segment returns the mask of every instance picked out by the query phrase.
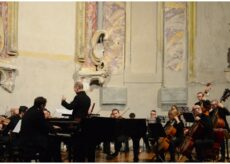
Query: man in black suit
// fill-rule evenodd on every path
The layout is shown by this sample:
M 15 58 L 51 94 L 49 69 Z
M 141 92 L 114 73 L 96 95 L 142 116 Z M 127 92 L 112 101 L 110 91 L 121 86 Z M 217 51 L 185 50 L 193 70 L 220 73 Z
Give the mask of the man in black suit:
M 83 89 L 83 84 L 80 82 L 76 82 L 74 86 L 74 90 L 77 95 L 76 95 L 71 103 L 67 103 L 65 97 L 62 97 L 62 102 L 61 104 L 66 108 L 73 111 L 72 115 L 73 119 L 78 120 L 80 120 L 84 118 L 88 115 L 88 111 L 90 107 L 91 103 L 91 101 L 89 97 L 87 95 Z
M 22 150 L 22 154 L 25 161 L 30 161 L 32 157 L 33 158 L 35 154 L 39 153 L 39 161 L 42 162 L 47 162 L 47 142 L 48 138 L 49 126 L 45 118 L 43 111 L 46 105 L 47 100 L 43 97 L 37 97 L 34 101 L 34 105 L 26 112 L 22 119 L 20 135 L 20 145 Z
M 88 111 L 90 107 L 91 103 L 91 99 L 88 97 L 86 93 L 83 89 L 83 84 L 80 82 L 76 82 L 74 85 L 74 90 L 77 95 L 76 95 L 71 103 L 66 102 L 66 98 L 62 96 L 62 100 L 61 105 L 70 110 L 73 110 L 72 116 L 73 117 L 71 118 L 80 123 L 82 119 L 86 118 L 88 115 Z M 91 162 L 95 159 L 95 152 L 92 151 L 91 147 L 82 135 L 77 135 L 73 137 L 75 138 L 73 143 L 74 161 L 77 162 L 83 162 L 87 159 L 86 158 Z

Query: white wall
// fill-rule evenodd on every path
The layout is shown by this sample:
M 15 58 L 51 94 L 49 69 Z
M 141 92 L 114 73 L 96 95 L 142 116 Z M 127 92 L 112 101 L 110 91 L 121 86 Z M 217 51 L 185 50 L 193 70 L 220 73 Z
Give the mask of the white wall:
M 73 81 L 72 76 L 75 69 L 74 59 L 75 49 L 75 2 L 63 3 L 65 2 L 19 2 L 18 25 L 18 38 L 19 56 L 15 59 L 15 63 L 19 70 L 19 74 L 16 79 L 16 86 L 13 93 L 8 93 L 1 89 L 0 90 L 0 113 L 3 113 L 11 107 L 22 105 L 31 106 L 35 97 L 40 96 L 45 96 L 48 100 L 47 107 L 52 111 L 60 106 L 61 96 L 64 95 L 71 100 L 74 94 L 72 91 L 73 89 Z
M 227 66 L 227 52 L 229 47 L 230 39 L 230 34 L 229 30 L 230 28 L 229 24 L 230 16 L 230 3 L 226 2 L 225 3 L 221 2 L 210 3 L 199 2 L 197 5 L 197 29 L 195 55 L 195 62 L 194 60 L 196 70 L 195 72 L 196 76 L 195 83 L 191 83 L 189 89 L 189 104 L 195 101 L 195 96 L 196 92 L 204 90 L 204 85 L 201 85 L 201 83 L 213 82 L 213 88 L 210 93 L 210 100 L 215 98 L 219 99 L 222 95 L 225 88 L 229 88 L 230 86 L 229 82 L 226 81 L 224 74 L 224 70 Z M 226 101 L 225 105 L 230 107 L 230 102 Z
M 18 40 L 19 50 L 23 50 L 39 52 L 44 52 L 48 53 L 57 54 L 74 55 L 75 49 L 75 10 L 76 10 L 74 2 L 62 3 L 64 2 L 42 2 L 44 3 L 38 2 L 19 2 L 19 21 L 18 30 L 19 28 L 18 36 Z
M 19 2 L 19 21 L 18 34 L 19 56 L 14 60 L 19 69 L 19 74 L 16 79 L 16 87 L 14 93 L 8 93 L 0 89 L 0 113 L 3 113 L 11 107 L 15 106 L 24 105 L 31 106 L 36 96 L 45 96 L 48 100 L 47 108 L 52 111 L 60 106 L 61 95 L 65 95 L 69 101 L 74 97 L 73 86 L 73 81 L 72 77 L 75 70 L 74 56 L 75 52 L 75 36 L 76 24 L 75 26 L 76 11 L 75 2 L 70 2 L 66 3 L 62 2 Z M 127 16 L 125 63 L 125 69 L 123 73 L 112 76 L 108 86 L 126 86 L 128 90 L 128 103 L 124 108 L 129 107 L 130 109 L 125 116 L 132 112 L 136 113 L 137 117 L 147 117 L 151 109 L 156 109 L 158 105 L 158 92 L 162 84 L 162 62 L 163 54 L 157 47 L 157 42 L 156 38 L 159 34 L 157 23 L 157 3 L 153 2 L 144 2 L 134 3 L 128 4 L 130 12 Z M 211 93 L 211 98 L 220 97 L 224 88 L 229 86 L 224 77 L 223 71 L 227 65 L 226 58 L 230 40 L 229 26 L 230 14 L 230 3 L 203 3 L 197 2 L 197 28 L 195 64 L 196 68 L 196 77 L 195 82 L 186 84 L 187 76 L 186 71 L 176 76 L 169 72 L 166 73 L 168 87 L 181 86 L 188 86 L 189 94 L 188 105 L 194 104 L 195 99 L 195 93 L 203 89 L 202 82 L 214 81 L 214 87 Z M 95 113 L 102 108 L 99 104 L 99 90 L 89 93 L 93 102 L 96 102 Z M 108 115 L 109 112 L 102 112 L 103 115 Z M 158 113 L 163 113 L 159 109 Z

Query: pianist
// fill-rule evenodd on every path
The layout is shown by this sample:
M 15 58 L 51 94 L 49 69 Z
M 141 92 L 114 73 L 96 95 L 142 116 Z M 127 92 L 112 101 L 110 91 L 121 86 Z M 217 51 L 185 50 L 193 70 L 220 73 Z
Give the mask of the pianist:
M 43 111 L 46 105 L 46 99 L 43 97 L 37 97 L 34 101 L 34 105 L 25 113 L 22 119 L 20 135 L 20 146 L 22 150 L 22 155 L 25 162 L 29 162 L 33 159 L 35 154 L 39 153 L 39 161 L 42 162 L 46 162 L 48 161 L 47 156 L 47 141 L 48 137 L 49 127 L 44 115 Z
M 90 108 L 91 100 L 87 95 L 85 91 L 83 89 L 83 84 L 80 82 L 76 82 L 74 86 L 74 90 L 76 94 L 76 95 L 71 103 L 66 102 L 66 99 L 63 95 L 61 105 L 70 110 L 73 110 L 72 117 L 74 120 L 79 121 L 82 119 L 87 117 L 89 108 Z

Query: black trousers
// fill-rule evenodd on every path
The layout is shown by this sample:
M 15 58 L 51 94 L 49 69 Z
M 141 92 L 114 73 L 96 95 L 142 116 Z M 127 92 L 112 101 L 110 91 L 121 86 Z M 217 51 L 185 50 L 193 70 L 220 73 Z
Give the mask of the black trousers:
M 40 154 L 38 156 L 39 162 L 49 162 L 48 153 L 48 136 L 37 136 L 33 138 L 22 138 L 24 139 L 20 140 L 19 145 L 21 150 L 21 154 L 24 161 L 25 162 L 29 162 L 33 159 L 37 158 L 36 154 Z
M 212 139 L 197 139 L 195 142 L 195 151 L 196 149 L 197 160 L 201 162 L 204 161 L 206 156 L 205 157 L 205 153 L 206 155 L 205 150 L 212 148 L 212 147 L 214 140 Z
M 87 162 L 85 161 L 91 162 L 95 162 L 95 152 L 97 144 L 98 143 L 90 142 L 92 141 L 85 138 L 82 136 L 75 136 L 72 142 L 73 144 L 73 148 L 72 146 L 73 152 L 73 161 L 76 162 Z
M 50 136 L 48 139 L 48 162 L 62 162 L 61 157 L 61 141 L 58 137 L 54 137 Z

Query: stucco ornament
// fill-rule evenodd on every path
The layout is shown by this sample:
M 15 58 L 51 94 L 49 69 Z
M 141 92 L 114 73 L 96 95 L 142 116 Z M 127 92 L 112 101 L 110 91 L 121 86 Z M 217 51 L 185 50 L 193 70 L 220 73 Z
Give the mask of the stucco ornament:
M 94 34 L 91 40 L 91 44 L 92 52 L 90 56 L 91 61 L 94 63 L 95 69 L 88 69 L 90 68 L 80 66 L 77 70 L 77 74 L 76 78 L 74 78 L 75 81 L 79 80 L 84 82 L 85 84 L 87 83 L 89 89 L 91 85 L 94 85 L 103 86 L 103 85 L 109 76 L 110 72 L 105 64 L 104 59 L 104 50 L 105 52 L 104 45 L 104 41 L 107 39 L 108 35 L 106 31 L 104 30 L 97 30 Z
M 0 86 L 4 89 L 10 93 L 12 93 L 15 87 L 15 81 L 18 71 L 16 67 L 10 64 L 6 63 L 4 63 L 0 62 Z

